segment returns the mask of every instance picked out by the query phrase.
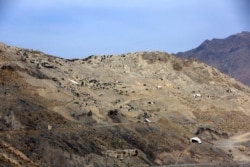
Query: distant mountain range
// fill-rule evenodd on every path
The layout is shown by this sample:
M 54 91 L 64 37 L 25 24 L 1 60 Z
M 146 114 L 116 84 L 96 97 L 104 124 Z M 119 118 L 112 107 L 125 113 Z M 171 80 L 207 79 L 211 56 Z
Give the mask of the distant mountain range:
M 185 58 L 194 58 L 199 60 L 205 63 L 218 69 L 222 72 L 249 86 L 250 86 L 250 32 L 245 31 L 240 33 L 230 36 L 224 39 L 219 39 L 205 40 L 201 45 L 194 49 L 184 52 L 180 52 L 175 55 Z

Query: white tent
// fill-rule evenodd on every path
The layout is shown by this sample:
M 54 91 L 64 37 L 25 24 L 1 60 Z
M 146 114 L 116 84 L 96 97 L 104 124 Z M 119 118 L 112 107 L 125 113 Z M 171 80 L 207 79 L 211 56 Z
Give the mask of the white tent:
M 193 143 L 197 143 L 201 144 L 202 143 L 201 139 L 197 137 L 192 137 L 194 138 L 190 138 L 190 142 Z

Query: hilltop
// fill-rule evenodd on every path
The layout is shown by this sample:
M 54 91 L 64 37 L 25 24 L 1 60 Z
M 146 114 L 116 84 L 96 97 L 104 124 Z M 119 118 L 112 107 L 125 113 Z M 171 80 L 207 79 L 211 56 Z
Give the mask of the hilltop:
M 199 60 L 205 63 L 218 69 L 222 72 L 249 86 L 250 86 L 250 68 L 249 63 L 250 65 L 250 32 L 242 32 L 228 37 L 224 39 L 219 39 L 205 40 L 201 45 L 194 49 L 184 52 L 177 53 L 178 56 L 186 58 L 194 58 Z
M 8 46 L 0 43 L 0 89 L 1 93 L 0 118 L 1 129 L 0 150 L 1 166 L 131 166 L 146 166 L 176 164 L 192 164 L 205 163 L 219 166 L 237 163 L 242 160 L 238 155 L 249 153 L 250 149 L 247 144 L 241 143 L 241 154 L 236 154 L 229 150 L 222 150 L 220 142 L 217 147 L 216 142 L 230 138 L 235 135 L 249 132 L 250 89 L 242 84 L 215 69 L 195 60 L 179 58 L 163 52 L 140 52 L 117 55 L 90 56 L 84 59 L 64 59 L 45 54 L 39 51 Z M 202 138 L 203 144 L 190 143 L 189 138 L 196 136 Z

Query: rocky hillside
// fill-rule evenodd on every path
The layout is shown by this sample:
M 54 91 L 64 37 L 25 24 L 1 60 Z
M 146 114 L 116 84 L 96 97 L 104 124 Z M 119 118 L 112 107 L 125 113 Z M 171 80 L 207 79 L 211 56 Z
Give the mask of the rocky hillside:
M 205 63 L 218 69 L 222 72 L 249 86 L 250 86 L 250 32 L 243 32 L 238 34 L 230 36 L 224 39 L 216 39 L 208 40 L 204 41 L 201 45 L 194 49 L 184 52 L 177 53 L 178 56 L 186 58 L 195 58 Z
M 197 61 L 178 58 L 163 52 L 142 52 L 119 55 L 91 56 L 85 59 L 73 59 L 69 60 L 47 55 L 39 51 L 12 47 L 0 44 L 0 130 L 0 166 L 86 166 L 152 166 L 174 164 L 198 164 L 218 166 L 226 166 L 238 163 L 243 159 L 230 150 L 225 150 L 215 144 L 221 140 L 225 140 L 236 134 L 248 132 L 250 127 L 249 121 L 250 117 L 250 89 L 231 78 L 222 74 L 217 70 Z M 237 153 L 247 154 L 250 150 L 249 145 L 245 143 Z M 202 138 L 202 144 L 190 143 L 189 139 L 195 136 Z

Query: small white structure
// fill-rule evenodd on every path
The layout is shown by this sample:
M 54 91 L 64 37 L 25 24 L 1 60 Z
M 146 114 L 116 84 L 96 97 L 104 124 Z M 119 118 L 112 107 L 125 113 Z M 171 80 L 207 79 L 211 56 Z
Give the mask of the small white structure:
M 152 121 L 147 118 L 146 117 L 144 121 L 147 123 L 151 123 Z
M 154 102 L 149 101 L 148 103 L 149 105 L 154 104 Z
M 162 86 L 158 85 L 157 88 L 158 89 L 162 89 Z
M 77 84 L 78 86 L 79 83 L 71 79 L 69 79 L 70 82 L 74 84 Z
M 201 144 L 202 143 L 201 139 L 197 137 L 192 137 L 194 138 L 190 138 L 190 142 L 193 143 L 197 143 Z
M 201 98 L 203 96 L 199 93 L 195 94 L 194 93 L 194 98 Z
M 51 131 L 52 130 L 52 126 L 50 125 L 48 125 L 48 130 Z
M 210 81 L 209 84 L 214 85 L 216 83 L 214 81 Z

